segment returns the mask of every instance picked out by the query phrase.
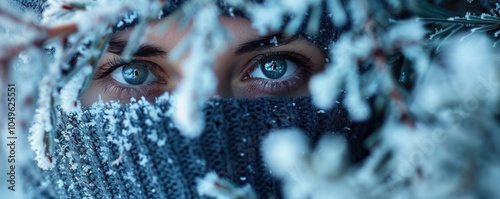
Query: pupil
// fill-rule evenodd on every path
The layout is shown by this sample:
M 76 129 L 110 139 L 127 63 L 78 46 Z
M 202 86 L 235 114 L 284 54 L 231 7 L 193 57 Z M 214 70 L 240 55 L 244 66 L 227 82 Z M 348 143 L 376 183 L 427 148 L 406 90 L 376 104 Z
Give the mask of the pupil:
M 130 84 L 134 85 L 138 85 L 144 83 L 147 79 L 149 73 L 147 69 L 145 67 L 135 66 L 124 66 L 122 70 L 122 74 L 125 81 Z
M 286 61 L 281 59 L 279 60 L 274 60 L 264 63 L 266 64 L 261 65 L 261 69 L 264 75 L 269 78 L 272 79 L 278 79 L 282 77 L 283 77 L 286 72 L 287 68 Z

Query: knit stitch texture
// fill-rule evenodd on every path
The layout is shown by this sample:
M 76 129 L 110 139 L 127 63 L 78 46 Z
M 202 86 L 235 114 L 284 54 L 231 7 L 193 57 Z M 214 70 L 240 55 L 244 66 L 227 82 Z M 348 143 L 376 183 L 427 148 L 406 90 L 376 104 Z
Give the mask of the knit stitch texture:
M 281 198 L 279 182 L 273 176 L 261 158 L 260 147 L 261 142 L 271 129 L 296 128 L 301 129 L 309 138 L 313 146 L 323 134 L 334 133 L 345 136 L 350 144 L 351 156 L 358 159 L 365 155 L 358 143 L 364 138 L 358 133 L 360 126 L 355 126 L 349 121 L 347 113 L 340 105 L 329 111 L 319 110 L 312 106 L 309 97 L 292 98 L 226 99 L 216 99 L 208 101 L 204 110 L 206 117 L 206 124 L 204 132 L 200 138 L 193 139 L 184 137 L 179 133 L 169 116 L 169 102 L 161 102 L 154 105 L 141 101 L 129 105 L 113 104 L 104 104 L 85 109 L 81 114 L 61 115 L 61 123 L 55 136 L 54 157 L 56 164 L 53 170 L 26 169 L 25 173 L 29 179 L 28 188 L 38 198 L 200 198 L 196 190 L 197 180 L 212 171 L 240 186 L 250 184 L 261 198 Z

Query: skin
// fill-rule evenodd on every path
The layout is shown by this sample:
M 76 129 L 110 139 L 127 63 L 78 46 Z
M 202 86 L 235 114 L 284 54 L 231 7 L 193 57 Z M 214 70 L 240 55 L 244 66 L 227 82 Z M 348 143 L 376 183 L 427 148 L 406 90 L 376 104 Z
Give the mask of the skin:
M 223 53 L 219 54 L 215 59 L 214 70 L 219 80 L 215 96 L 231 98 L 252 98 L 268 96 L 276 97 L 308 95 L 307 82 L 312 75 L 323 70 L 325 63 L 325 57 L 322 51 L 305 39 L 294 37 L 280 37 L 278 32 L 267 35 L 259 35 L 256 29 L 252 28 L 250 20 L 241 18 L 220 17 L 221 24 L 231 32 L 233 36 L 232 42 Z M 183 31 L 177 26 L 169 27 L 166 32 L 159 34 L 154 29 L 161 24 L 157 22 L 152 24 L 144 39 L 144 45 L 153 46 L 163 52 L 158 52 L 151 56 L 134 56 L 133 60 L 137 60 L 148 63 L 150 73 L 155 81 L 139 85 L 127 85 L 119 82 L 115 77 L 120 77 L 120 71 L 116 68 L 113 75 L 102 75 L 116 59 L 120 59 L 120 54 L 115 51 L 120 48 L 111 47 L 104 53 L 99 63 L 99 67 L 88 89 L 81 99 L 83 106 L 89 106 L 100 98 L 104 101 L 115 101 L 128 102 L 132 96 L 137 99 L 143 96 L 149 101 L 154 102 L 154 98 L 166 92 L 173 91 L 183 76 L 181 68 L 182 62 L 189 58 L 189 52 L 175 63 L 168 58 L 168 53 L 187 35 L 191 28 L 187 28 Z M 287 65 L 288 76 L 277 79 L 270 79 L 257 73 L 263 63 L 267 63 L 278 58 L 282 60 L 288 60 Z M 127 41 L 132 30 L 116 32 L 111 41 Z M 278 34 L 278 46 L 271 44 L 269 39 Z M 270 54 L 280 57 L 275 59 L 271 56 L 267 56 L 267 61 L 262 61 L 262 56 Z M 262 39 L 264 40 L 257 42 L 257 46 L 246 45 L 250 42 Z M 246 46 L 247 51 L 241 54 L 241 47 Z M 288 82 L 285 84 L 279 82 Z

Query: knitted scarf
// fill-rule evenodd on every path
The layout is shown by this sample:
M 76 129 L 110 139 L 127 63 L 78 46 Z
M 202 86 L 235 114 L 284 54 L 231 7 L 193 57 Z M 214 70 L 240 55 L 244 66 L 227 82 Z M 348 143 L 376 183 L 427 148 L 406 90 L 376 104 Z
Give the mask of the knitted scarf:
M 367 126 L 350 123 L 347 112 L 339 106 L 329 111 L 320 110 L 312 106 L 309 97 L 293 98 L 223 99 L 214 99 L 207 102 L 204 110 L 206 121 L 205 130 L 201 137 L 193 139 L 182 136 L 178 131 L 169 116 L 169 101 L 161 101 L 154 105 L 142 100 L 126 105 L 116 103 L 100 104 L 87 108 L 79 113 L 68 115 L 60 113 L 61 122 L 55 138 L 54 155 L 55 167 L 51 170 L 41 170 L 30 164 L 23 172 L 28 182 L 26 190 L 32 190 L 35 198 L 201 198 L 196 189 L 198 181 L 208 173 L 213 172 L 239 186 L 250 185 L 260 198 L 281 198 L 280 182 L 273 178 L 272 173 L 263 162 L 260 149 L 261 142 L 268 132 L 274 129 L 297 128 L 304 132 L 310 139 L 313 147 L 323 134 L 337 134 L 345 137 L 348 141 L 353 163 L 358 161 L 367 154 L 359 143 L 367 136 L 362 133 Z

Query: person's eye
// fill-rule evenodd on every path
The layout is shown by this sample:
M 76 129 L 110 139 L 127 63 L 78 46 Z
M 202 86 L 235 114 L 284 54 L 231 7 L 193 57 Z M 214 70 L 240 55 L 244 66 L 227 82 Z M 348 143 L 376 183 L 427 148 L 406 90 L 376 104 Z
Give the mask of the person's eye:
M 110 74 L 113 79 L 123 84 L 128 85 L 135 85 L 133 86 L 141 85 L 153 82 L 157 80 L 157 79 L 152 73 L 148 67 L 143 64 L 129 64 L 127 65 L 121 66 L 117 68 Z
M 308 80 L 312 74 L 311 70 L 312 66 L 310 66 L 310 59 L 298 53 L 285 51 L 283 52 L 272 52 L 259 55 L 252 59 L 246 67 L 248 72 L 246 74 L 242 79 L 246 86 L 247 96 L 257 97 L 258 96 L 285 96 L 290 95 L 306 88 Z
M 281 58 L 272 58 L 268 60 L 261 60 L 257 67 L 255 67 L 253 71 L 249 74 L 250 78 L 254 78 L 271 79 L 275 80 L 279 79 L 286 78 L 294 74 L 299 68 L 296 63 L 290 60 Z
M 142 96 L 152 96 L 164 92 L 166 83 L 165 78 L 165 74 L 161 68 L 161 67 L 150 61 L 136 59 L 129 62 L 126 62 L 120 59 L 116 59 L 108 62 L 99 68 L 95 75 L 94 80 L 98 80 L 104 92 L 113 97 L 125 101 L 129 100 L 132 97 L 138 98 Z

